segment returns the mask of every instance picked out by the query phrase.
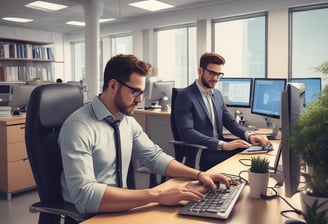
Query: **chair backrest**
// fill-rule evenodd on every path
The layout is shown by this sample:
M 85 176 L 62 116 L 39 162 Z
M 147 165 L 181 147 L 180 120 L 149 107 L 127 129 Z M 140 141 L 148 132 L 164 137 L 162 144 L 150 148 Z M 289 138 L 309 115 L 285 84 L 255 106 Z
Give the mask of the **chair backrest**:
M 196 166 L 196 159 L 197 151 L 194 147 L 190 147 L 183 145 L 178 144 L 174 144 L 175 158 L 177 161 L 182 162 L 186 165 L 195 168 Z M 179 135 L 177 128 L 174 113 L 175 115 L 175 101 L 177 96 L 182 90 L 182 88 L 172 88 L 171 107 L 171 112 L 170 119 L 171 129 L 174 140 L 178 141 L 182 141 L 181 137 Z
M 83 105 L 83 95 L 78 87 L 66 84 L 45 84 L 34 89 L 30 97 L 26 115 L 25 139 L 27 151 L 32 170 L 36 183 L 40 201 L 46 203 L 57 203 L 63 201 L 61 191 L 60 176 L 63 168 L 62 165 L 60 150 L 57 141 L 58 135 L 61 127 L 66 118 L 77 109 Z

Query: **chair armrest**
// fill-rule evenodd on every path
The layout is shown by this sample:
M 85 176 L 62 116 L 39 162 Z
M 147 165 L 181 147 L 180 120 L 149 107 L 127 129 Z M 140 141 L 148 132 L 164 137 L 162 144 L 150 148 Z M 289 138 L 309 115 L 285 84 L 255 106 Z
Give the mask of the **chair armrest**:
M 207 147 L 202 145 L 194 144 L 186 143 L 182 141 L 170 140 L 169 143 L 172 144 L 182 145 L 184 146 L 193 147 L 199 149 L 207 149 Z
M 41 212 L 46 213 L 62 216 L 68 216 L 75 220 L 79 222 L 83 221 L 91 217 L 93 215 L 87 215 L 79 213 L 73 204 L 66 202 L 64 202 L 56 204 L 48 204 L 40 202 L 38 202 L 33 204 L 29 207 L 29 211 L 33 213 Z

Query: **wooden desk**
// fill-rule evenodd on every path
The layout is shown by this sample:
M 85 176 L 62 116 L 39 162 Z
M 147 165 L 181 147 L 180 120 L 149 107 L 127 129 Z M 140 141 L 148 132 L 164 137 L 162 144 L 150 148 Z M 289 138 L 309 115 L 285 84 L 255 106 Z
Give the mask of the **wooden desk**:
M 16 116 L 5 118 L 0 118 L 0 192 L 5 192 L 7 195 L 7 200 L 11 200 L 12 193 L 21 191 L 27 189 L 33 188 L 35 185 L 35 183 L 30 165 L 27 154 L 25 143 L 25 116 L 21 115 L 22 116 Z
M 173 145 L 168 142 L 173 139 L 173 136 L 171 131 L 170 120 L 170 111 L 161 111 L 160 109 L 156 109 L 154 110 L 135 110 L 134 117 L 143 128 L 143 129 L 152 140 L 154 142 L 160 146 L 165 152 L 173 156 L 174 156 L 174 149 Z
M 83 222 L 83 224 L 138 224 L 140 223 L 145 224 L 172 224 L 176 223 L 183 224 L 208 224 L 215 223 L 238 224 L 281 224 L 286 219 L 280 215 L 280 211 L 290 209 L 290 208 L 285 202 L 280 199 L 274 199 L 267 201 L 260 199 L 255 199 L 248 197 L 249 186 L 246 186 L 243 191 L 239 200 L 235 206 L 228 220 L 222 220 L 206 218 L 187 216 L 178 215 L 179 206 L 175 206 L 169 207 L 161 206 L 155 203 L 149 204 L 126 212 L 103 214 L 93 217 Z M 244 159 L 251 158 L 253 155 L 244 155 L 238 154 L 212 168 L 207 172 L 220 172 L 238 175 L 240 171 L 249 169 L 240 163 L 238 159 Z M 166 189 L 176 185 L 185 185 L 190 182 L 189 180 L 180 178 L 173 178 L 155 188 L 162 189 Z M 275 150 L 265 155 L 261 154 L 263 156 L 267 157 L 270 161 L 274 162 L 279 141 L 273 141 L 274 148 Z M 299 195 L 297 194 L 291 198 L 286 198 L 291 204 L 297 208 L 300 208 Z M 283 187 L 276 190 L 280 195 L 284 196 L 284 190 Z M 273 186 L 276 182 L 270 177 L 269 186 Z M 247 178 L 247 173 L 244 173 L 243 177 Z M 297 217 L 295 214 L 289 214 L 292 216 Z

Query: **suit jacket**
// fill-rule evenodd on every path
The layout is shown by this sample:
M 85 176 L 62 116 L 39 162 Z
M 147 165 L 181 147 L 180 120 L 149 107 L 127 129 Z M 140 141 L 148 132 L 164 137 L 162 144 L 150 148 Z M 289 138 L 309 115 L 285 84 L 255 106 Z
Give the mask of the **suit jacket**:
M 241 150 L 227 151 L 218 150 L 218 146 L 219 140 L 226 140 L 223 136 L 223 126 L 233 134 L 238 137 L 245 140 L 245 134 L 246 130 L 236 122 L 234 118 L 227 109 L 221 93 L 218 89 L 214 89 L 212 96 L 213 107 L 216 119 L 218 138 L 213 137 L 213 126 L 211 122 L 209 113 L 195 81 L 193 84 L 183 89 L 176 97 L 174 108 L 174 114 L 178 133 L 181 139 L 182 140 L 188 143 L 198 144 L 207 146 L 208 149 L 203 151 L 201 156 L 200 165 L 201 169 L 205 170 L 228 158 L 232 155 L 240 151 Z

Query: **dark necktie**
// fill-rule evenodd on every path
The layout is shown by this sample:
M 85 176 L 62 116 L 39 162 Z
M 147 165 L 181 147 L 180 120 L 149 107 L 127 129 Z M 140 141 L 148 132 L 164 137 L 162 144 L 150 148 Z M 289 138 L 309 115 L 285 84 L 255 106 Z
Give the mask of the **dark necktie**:
M 121 146 L 120 133 L 119 128 L 120 120 L 115 120 L 111 117 L 106 117 L 105 119 L 108 124 L 114 129 L 115 144 L 116 152 L 116 171 L 117 181 L 118 187 L 123 187 L 122 174 L 122 165 L 121 150 Z

